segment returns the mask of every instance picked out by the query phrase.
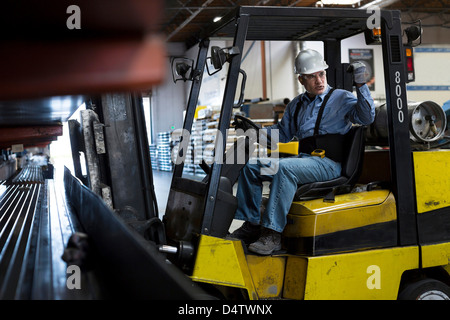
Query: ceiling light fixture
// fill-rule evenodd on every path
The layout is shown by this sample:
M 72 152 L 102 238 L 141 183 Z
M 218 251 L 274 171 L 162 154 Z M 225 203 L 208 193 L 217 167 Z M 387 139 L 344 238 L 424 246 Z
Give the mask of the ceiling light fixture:
M 375 0 L 373 1 L 372 1 L 359 7 L 358 9 L 366 9 L 370 7 L 377 6 L 380 8 L 386 7 L 392 4 L 393 3 L 398 2 L 398 0 Z
M 357 4 L 362 0 L 321 0 L 320 2 L 324 3 L 322 4 L 325 5 L 353 5 Z

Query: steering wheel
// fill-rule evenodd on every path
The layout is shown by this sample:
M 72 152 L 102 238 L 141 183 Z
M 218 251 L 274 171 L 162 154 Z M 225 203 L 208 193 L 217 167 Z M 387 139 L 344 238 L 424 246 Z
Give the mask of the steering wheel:
M 256 131 L 256 141 L 260 144 L 261 144 L 260 139 L 261 139 L 263 143 L 265 141 L 266 142 L 265 146 L 269 149 L 271 149 L 271 137 L 268 135 L 267 130 L 261 130 L 260 126 L 259 126 L 251 120 L 243 116 L 239 115 L 235 115 L 235 120 L 233 124 L 234 124 L 236 128 L 239 128 L 244 130 L 245 131 L 249 129 L 255 129 Z M 239 122 L 239 121 L 243 123 L 239 123 Z

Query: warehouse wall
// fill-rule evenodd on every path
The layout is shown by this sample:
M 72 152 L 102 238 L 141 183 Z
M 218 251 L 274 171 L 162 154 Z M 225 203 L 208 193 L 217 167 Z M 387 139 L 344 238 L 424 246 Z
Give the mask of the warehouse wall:
M 422 35 L 422 44 L 414 49 L 414 55 L 416 79 L 415 81 L 407 85 L 408 99 L 414 101 L 432 100 L 442 106 L 444 102 L 450 100 L 450 69 L 449 65 L 450 57 L 450 28 L 439 27 L 449 15 L 442 15 L 438 16 L 421 13 L 402 14 L 403 28 L 409 27 L 408 23 L 421 19 L 422 26 L 423 30 Z
M 414 57 L 416 81 L 412 82 L 407 85 L 408 99 L 415 101 L 431 100 L 442 106 L 446 101 L 450 100 L 450 69 L 449 65 L 450 57 L 450 44 L 445 45 L 424 45 L 414 48 Z
M 177 81 L 175 84 L 172 78 L 170 62 L 170 56 L 185 56 L 185 49 L 183 44 L 179 43 L 180 44 L 168 43 L 168 51 L 170 55 L 167 60 L 166 67 L 166 77 L 164 81 L 161 85 L 155 87 L 151 90 L 150 103 L 152 123 L 152 135 L 153 141 L 149 142 L 154 144 L 158 132 L 170 131 L 174 128 L 182 128 L 183 120 L 182 114 L 186 107 L 186 103 L 189 92 L 189 84 L 182 81 Z
M 444 45 L 450 43 L 450 29 L 447 27 L 439 27 L 439 25 L 443 24 L 446 18 L 448 19 L 448 15 L 439 15 L 441 16 L 433 15 L 435 16 L 425 13 L 420 13 L 418 14 L 402 14 L 402 27 L 405 28 L 409 26 L 408 22 L 409 23 L 416 21 L 420 18 L 423 30 L 422 35 L 422 45 Z
M 266 60 L 265 64 L 266 72 L 266 80 L 267 99 L 274 101 L 286 98 L 291 99 L 303 91 L 302 86 L 298 84 L 297 76 L 293 72 L 295 56 L 297 52 L 292 42 L 288 41 L 264 41 L 264 48 Z M 243 59 L 241 67 L 246 72 L 248 77 L 245 89 L 245 99 L 253 99 L 263 97 L 262 65 L 261 54 L 262 50 L 260 41 L 247 41 L 244 46 Z M 349 62 L 349 49 L 372 49 L 374 56 L 375 89 L 373 93 L 374 98 L 384 99 L 384 78 L 381 47 L 373 45 L 369 46 L 365 45 L 364 36 L 359 35 L 343 41 L 341 50 L 342 62 Z M 221 106 L 222 100 L 222 95 L 217 95 L 215 99 L 211 99 L 211 91 L 206 91 L 201 97 L 201 103 L 217 107 Z M 225 73 L 217 76 L 212 76 L 216 80 L 211 80 L 209 76 L 204 76 L 204 82 L 212 82 L 217 84 L 216 88 L 224 89 L 225 83 Z M 323 54 L 323 42 L 306 42 L 303 42 L 303 49 L 315 49 Z M 235 99 L 237 100 L 239 92 L 238 88 Z
M 282 99 L 286 97 L 292 98 L 295 92 L 295 77 L 292 72 L 293 64 L 293 55 L 291 42 L 275 42 L 265 42 L 267 91 L 267 97 L 271 100 Z M 245 99 L 257 99 L 263 97 L 262 79 L 263 77 L 262 71 L 261 46 L 261 42 L 257 41 L 247 41 L 244 46 L 243 59 L 241 67 L 246 73 L 248 78 L 245 85 Z M 223 93 L 225 88 L 228 65 L 227 63 L 220 72 L 210 77 L 205 71 L 199 99 L 200 105 L 208 105 L 215 109 L 220 108 L 223 98 Z M 210 46 L 228 47 L 233 44 L 228 41 L 211 41 Z M 236 101 L 240 93 L 240 88 L 242 76 L 240 76 L 235 98 Z M 188 52 L 187 56 L 193 58 L 192 49 Z

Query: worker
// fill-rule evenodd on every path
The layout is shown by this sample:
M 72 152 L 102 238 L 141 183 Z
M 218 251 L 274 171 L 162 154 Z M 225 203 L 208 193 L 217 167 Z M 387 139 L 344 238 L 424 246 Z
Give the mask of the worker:
M 340 144 L 342 140 L 337 139 L 349 131 L 353 123 L 368 125 L 373 122 L 375 114 L 375 106 L 368 87 L 365 83 L 367 77 L 365 65 L 359 61 L 350 65 L 357 96 L 348 91 L 340 89 L 333 90 L 327 83 L 326 72 L 328 66 L 320 53 L 314 50 L 308 49 L 300 52 L 295 59 L 294 71 L 298 76 L 298 81 L 305 87 L 305 93 L 301 94 L 292 100 L 287 106 L 280 122 L 267 128 L 268 136 L 277 128 L 280 142 L 289 142 L 295 135 L 299 140 L 300 154 L 296 157 L 278 159 L 278 170 L 273 174 L 261 174 L 261 169 L 268 164 L 258 160 L 256 163 L 247 163 L 240 173 L 237 192 L 238 207 L 234 218 L 245 221 L 242 226 L 226 237 L 241 240 L 248 246 L 248 250 L 265 256 L 281 249 L 281 234 L 286 224 L 286 217 L 293 201 L 298 185 L 314 182 L 330 180 L 339 177 L 341 173 L 341 160 L 338 155 L 331 154 L 331 149 L 342 150 Z M 322 104 L 324 108 L 318 128 L 318 136 L 329 138 L 330 150 L 325 150 L 325 157 L 317 156 L 302 152 L 302 147 L 314 134 L 319 111 Z M 270 181 L 270 195 L 264 210 L 260 213 L 262 198 L 263 181 Z M 241 123 L 236 126 L 244 130 L 248 129 Z

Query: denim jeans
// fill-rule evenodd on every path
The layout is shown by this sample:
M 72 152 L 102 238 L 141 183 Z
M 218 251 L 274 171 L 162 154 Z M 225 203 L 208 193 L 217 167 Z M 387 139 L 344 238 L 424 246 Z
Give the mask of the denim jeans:
M 261 173 L 268 165 L 266 161 L 261 162 L 259 159 L 256 163 L 248 163 L 241 171 L 238 181 L 237 195 L 238 207 L 235 215 L 235 219 L 248 221 L 279 232 L 282 232 L 286 224 L 286 218 L 295 195 L 298 185 L 307 183 L 330 180 L 339 177 L 341 173 L 341 164 L 327 158 L 322 158 L 305 154 L 301 154 L 296 158 L 289 158 L 271 159 L 271 161 L 278 161 L 278 169 L 273 175 L 266 172 Z M 260 208 L 262 197 L 263 181 L 271 181 L 269 199 L 265 209 L 261 217 Z

